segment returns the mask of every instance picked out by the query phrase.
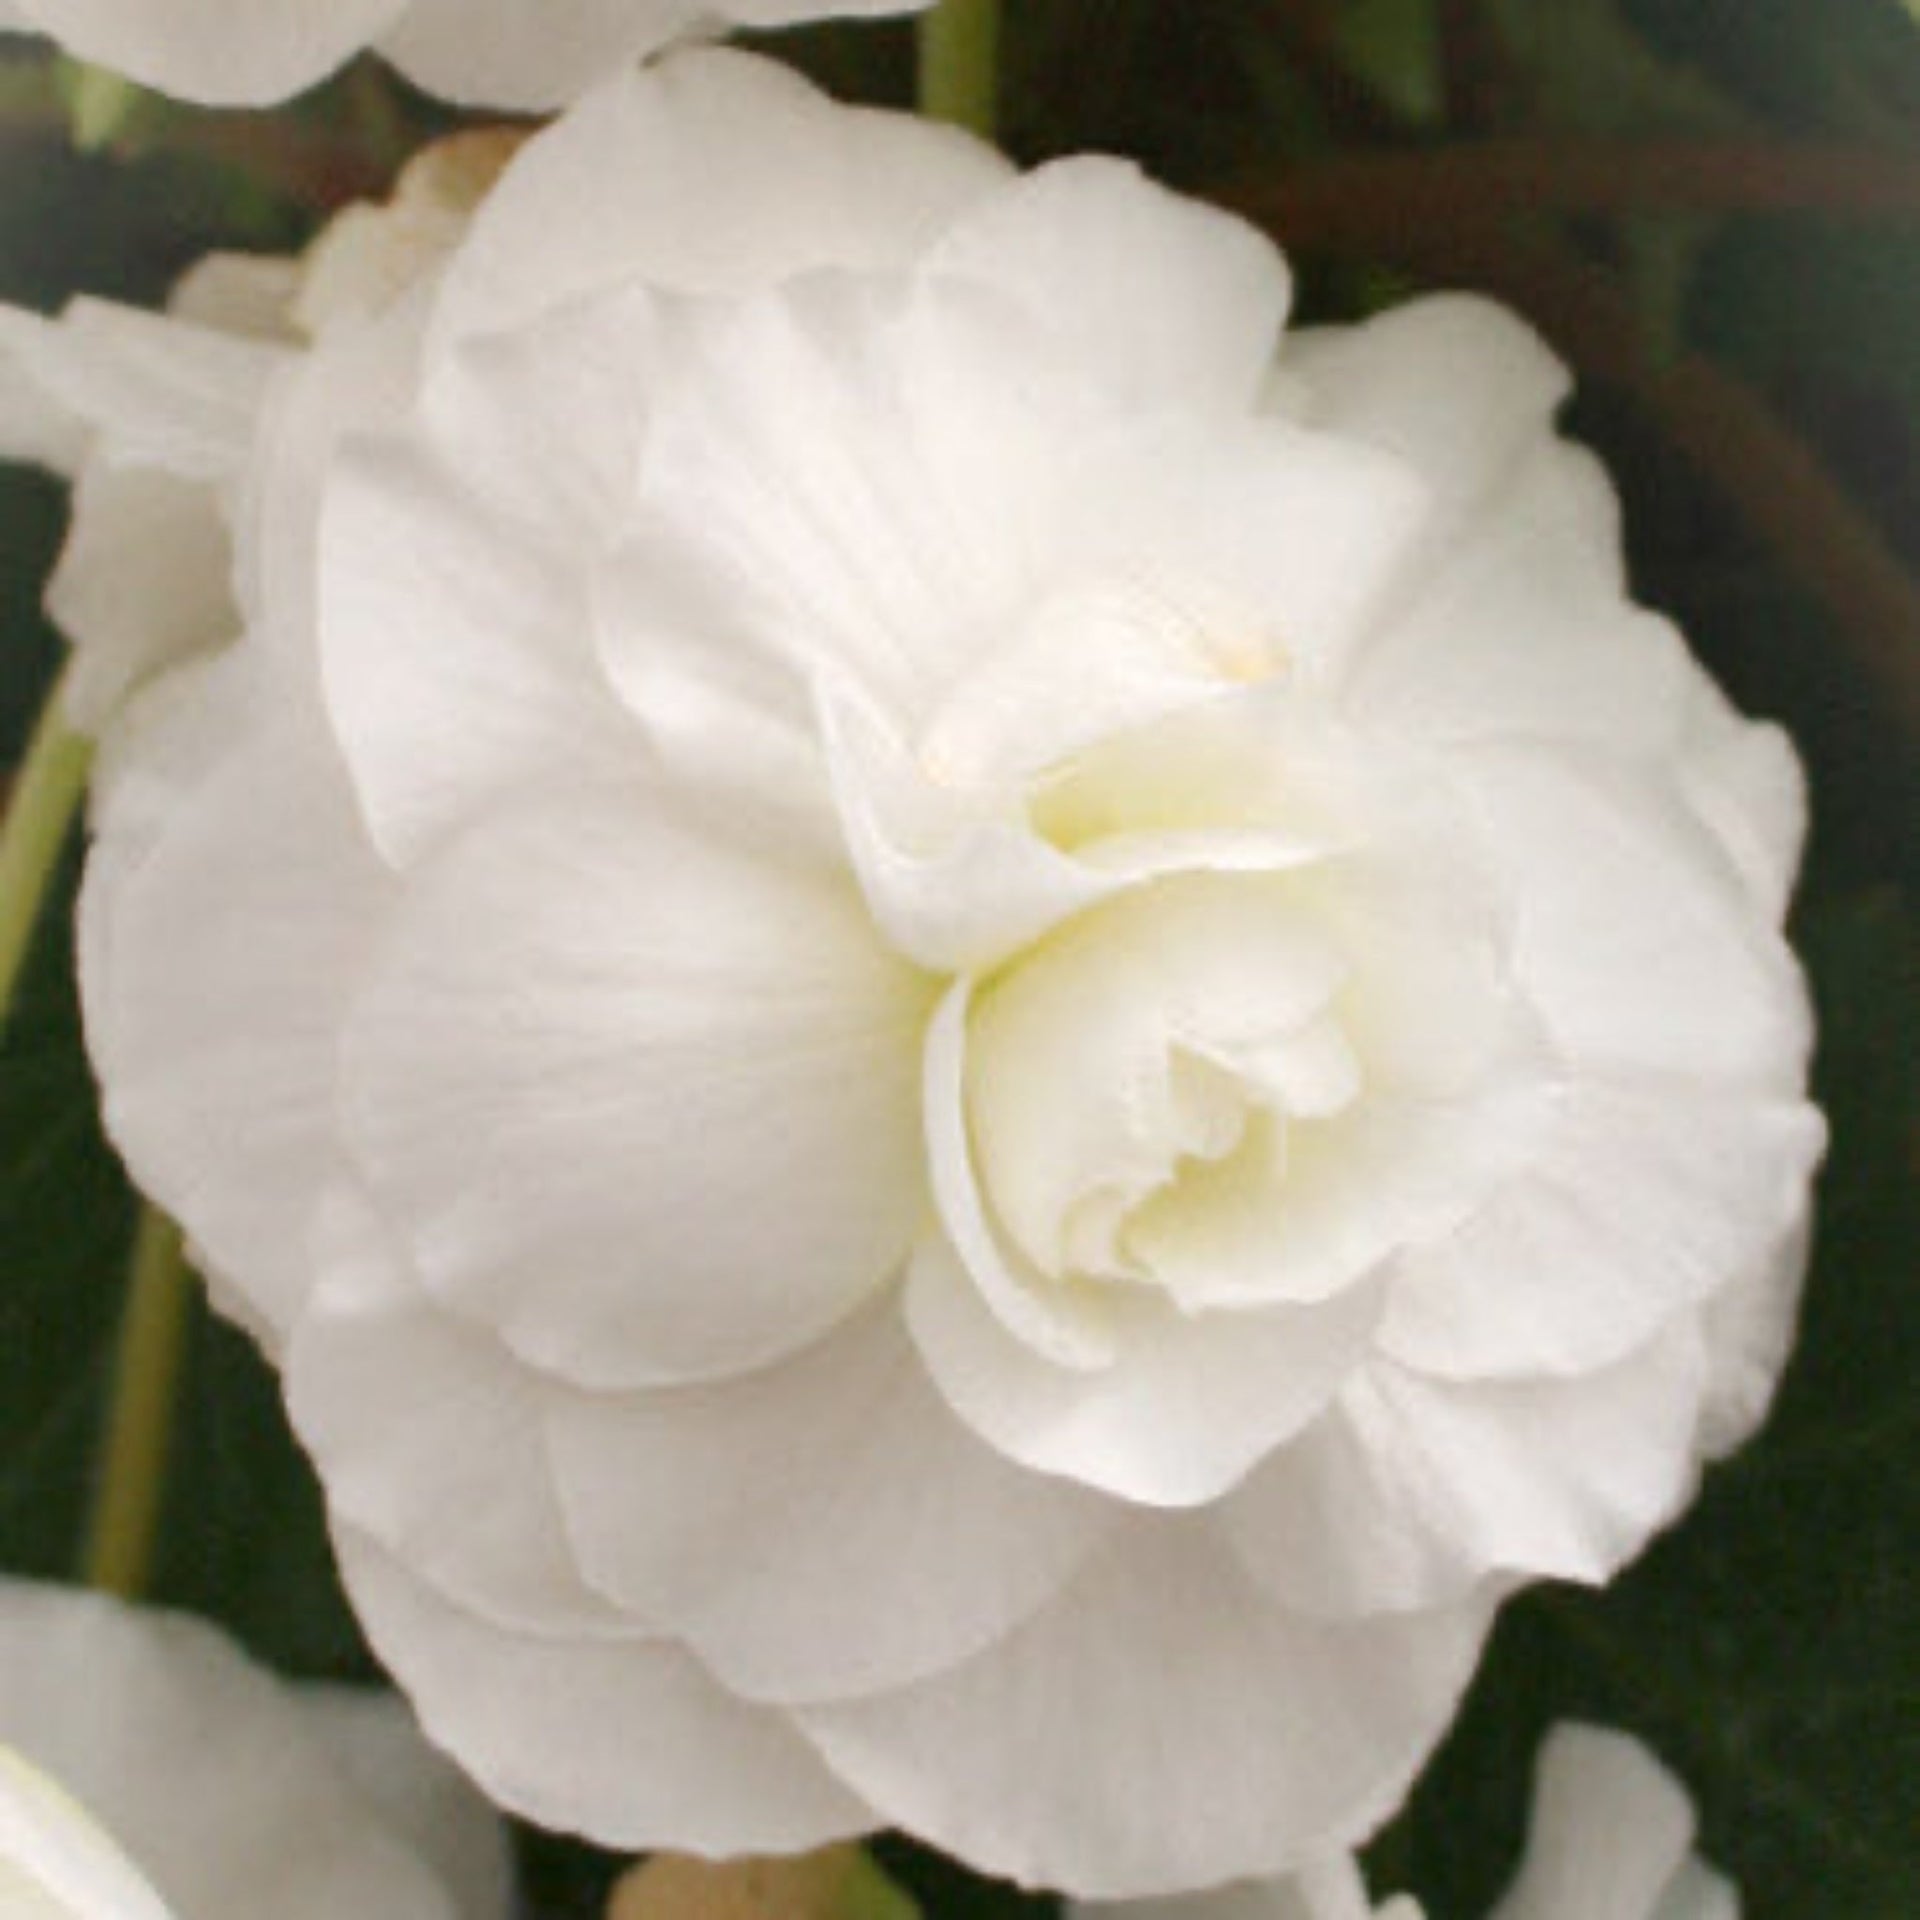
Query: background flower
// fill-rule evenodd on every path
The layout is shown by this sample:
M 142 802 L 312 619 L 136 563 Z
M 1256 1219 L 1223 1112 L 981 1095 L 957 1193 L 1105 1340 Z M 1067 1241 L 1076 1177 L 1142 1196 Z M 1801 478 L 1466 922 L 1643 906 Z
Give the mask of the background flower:
M 12 0 L 0 14 L 0 29 L 39 29 L 80 58 L 115 70 L 159 91 L 217 106 L 272 104 L 318 83 L 359 50 L 374 45 L 417 86 L 463 104 L 542 112 L 563 105 L 602 77 L 655 52 L 682 35 L 732 27 L 775 27 L 825 15 L 865 17 L 912 11 L 926 0 L 735 0 L 413 0 L 157 0 Z
M 0 1777 L 0 1879 L 14 1862 L 38 1880 L 50 1865 L 78 1920 L 157 1913 L 137 1900 L 140 1875 L 182 1920 L 249 1920 L 264 1912 L 304 1920 L 380 1914 L 383 1920 L 505 1920 L 510 1910 L 507 1857 L 500 1822 L 451 1768 L 423 1744 L 403 1704 L 391 1696 L 342 1688 L 286 1688 L 203 1623 L 176 1614 L 144 1613 L 102 1596 L 11 1580 L 0 1582 L 0 1743 L 73 1798 L 112 1838 L 106 1846 L 44 1786 L 11 1773 Z
M 1493 1920 L 1737 1920 L 1740 1902 L 1731 1884 L 1691 1852 L 1696 1816 L 1684 1790 L 1640 1742 L 1609 1730 L 1569 1723 L 1553 1729 L 1539 1756 L 1530 1836 L 1518 1876 L 1494 1911 Z M 1350 1857 L 1336 1855 L 1297 1878 L 1241 1885 L 1170 1900 L 1070 1907 L 1074 1920 L 1387 1920 L 1423 1920 L 1419 1902 L 1404 1893 L 1373 1909 L 1357 1865 Z
M 371 1635 L 439 1738 L 507 1805 L 618 1845 L 781 1850 L 892 1822 L 996 1871 L 1089 1893 L 1158 1892 L 1287 1865 L 1377 1826 L 1446 1722 L 1501 1594 L 1538 1576 L 1604 1581 L 1690 1498 L 1701 1458 L 1743 1438 L 1763 1409 L 1791 1320 L 1818 1121 L 1802 1099 L 1808 1021 L 1779 925 L 1802 831 L 1797 767 L 1778 732 L 1740 721 L 1665 624 L 1628 604 L 1608 486 L 1551 428 L 1565 379 L 1531 334 L 1485 304 L 1442 300 L 1280 348 L 1288 276 L 1257 235 L 1110 162 L 1070 161 L 1026 177 L 941 129 L 833 107 L 763 62 L 702 53 L 606 88 L 518 156 L 435 282 L 308 359 L 278 394 L 250 478 L 248 637 L 130 719 L 103 794 L 84 926 L 90 1037 L 115 1138 L 285 1359 L 295 1420 L 328 1485 L 344 1572 Z

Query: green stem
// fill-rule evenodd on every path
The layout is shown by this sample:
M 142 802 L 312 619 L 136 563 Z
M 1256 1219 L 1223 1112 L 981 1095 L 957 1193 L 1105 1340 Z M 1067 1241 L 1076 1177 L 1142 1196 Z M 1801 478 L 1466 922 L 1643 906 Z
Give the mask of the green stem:
M 90 1585 L 131 1599 L 147 1585 L 163 1507 L 175 1406 L 194 1289 L 180 1231 L 167 1217 L 149 1206 L 142 1212 L 134 1248 L 110 1405 L 84 1559 L 84 1576 Z
M 920 20 L 919 101 L 924 114 L 959 125 L 990 141 L 995 137 L 1001 0 L 943 0 Z
M 92 741 L 72 731 L 64 719 L 63 682 L 49 696 L 18 772 L 0 831 L 0 1028 L 11 1014 L 20 975 L 58 863 L 85 791 L 92 760 Z

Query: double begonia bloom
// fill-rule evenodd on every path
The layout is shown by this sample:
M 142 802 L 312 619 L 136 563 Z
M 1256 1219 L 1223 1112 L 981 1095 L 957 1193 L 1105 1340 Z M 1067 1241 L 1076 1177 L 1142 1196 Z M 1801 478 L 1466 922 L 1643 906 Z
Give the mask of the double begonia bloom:
M 1739 1920 L 1740 1902 L 1735 1886 L 1693 1851 L 1697 1821 L 1687 1792 L 1644 1745 L 1627 1734 L 1566 1722 L 1551 1731 L 1537 1763 L 1531 1826 L 1521 1866 L 1490 1920 Z M 1423 1908 L 1405 1893 L 1373 1907 L 1357 1862 L 1348 1854 L 1317 1861 L 1296 1877 L 1237 1884 L 1205 1893 L 1156 1900 L 1069 1906 L 1070 1920 L 1423 1920 Z
M 677 39 L 735 28 L 765 30 L 828 17 L 873 17 L 917 11 L 928 0 L 0 0 L 0 31 L 37 31 L 50 35 L 67 51 L 169 95 L 212 106 L 272 105 L 317 84 L 365 48 L 379 51 L 418 87 L 463 105 L 542 112 L 563 106 L 618 69 L 650 56 Z
M 1527 1579 L 1604 1580 L 1684 1507 L 1702 1466 L 1759 1419 L 1789 1338 L 1820 1122 L 1804 1100 L 1808 1010 L 1780 925 L 1803 827 L 1797 763 L 1779 731 L 1737 717 L 1667 623 L 1629 602 L 1613 495 L 1592 458 L 1554 433 L 1565 375 L 1525 326 L 1475 299 L 1427 300 L 1355 328 L 1287 334 L 1288 273 L 1256 232 L 1102 159 L 1018 172 L 949 129 L 834 106 L 767 62 L 700 50 L 609 86 L 521 150 L 441 266 L 281 370 L 234 484 L 240 644 L 161 680 L 110 732 L 82 928 L 89 1037 L 115 1139 L 284 1368 L 361 1619 L 433 1734 L 509 1807 L 619 1847 L 778 1852 L 893 1823 L 987 1869 L 1094 1897 L 1141 1896 L 1285 1870 L 1361 1838 L 1391 1812 L 1455 1708 L 1500 1597 Z
M 47 1920 L 340 1920 L 509 1920 L 510 1864 L 502 1823 L 457 1772 L 427 1746 L 402 1701 L 340 1686 L 287 1686 L 257 1666 L 208 1624 L 182 1615 L 141 1611 L 104 1596 L 0 1577 L 0 1911 Z

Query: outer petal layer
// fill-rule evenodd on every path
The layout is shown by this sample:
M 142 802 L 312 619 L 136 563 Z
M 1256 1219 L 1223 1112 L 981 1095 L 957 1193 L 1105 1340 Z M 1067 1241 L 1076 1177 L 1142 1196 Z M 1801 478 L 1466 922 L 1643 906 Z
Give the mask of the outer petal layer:
M 804 1354 L 750 1377 L 626 1398 L 567 1396 L 550 1414 L 558 1479 L 583 1567 L 640 1617 L 682 1638 L 731 1689 L 753 1699 L 785 1701 L 859 1695 L 901 1685 L 982 1651 L 1054 1595 L 1119 1515 L 1087 1492 L 1019 1470 L 982 1442 L 939 1401 L 889 1299 Z
M 494 1799 L 530 1819 L 563 1831 L 587 1831 L 603 1844 L 638 1851 L 662 1846 L 718 1854 L 798 1851 L 874 1826 L 873 1811 L 839 1784 L 775 1712 L 745 1706 L 727 1694 L 671 1643 L 641 1637 L 609 1642 L 506 1634 L 450 1607 L 353 1528 L 335 1528 L 343 1576 L 376 1649 L 406 1687 L 431 1735 L 457 1753 Z
M 1490 1611 L 1477 1601 L 1443 1614 L 1333 1625 L 1285 1613 L 1256 1590 L 1196 1521 L 1130 1527 L 1046 1610 L 981 1659 L 896 1695 L 800 1711 L 798 1721 L 840 1775 L 873 1800 L 882 1815 L 977 1864 L 1029 1884 L 1071 1887 L 1093 1898 L 1144 1895 L 1286 1868 L 1368 1832 L 1391 1811 L 1446 1721 L 1471 1669 Z

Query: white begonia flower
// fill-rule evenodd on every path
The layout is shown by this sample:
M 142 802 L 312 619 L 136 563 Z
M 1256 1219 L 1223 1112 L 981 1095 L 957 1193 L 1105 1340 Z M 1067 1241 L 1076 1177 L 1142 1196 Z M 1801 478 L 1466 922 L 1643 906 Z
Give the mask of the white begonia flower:
M 510 1862 L 501 1821 L 449 1764 L 427 1746 L 401 1700 L 350 1688 L 286 1685 L 255 1665 L 209 1625 L 186 1616 L 139 1610 L 107 1597 L 0 1576 L 0 1911 L 56 1920 L 297 1920 L 506 1920 L 511 1910 Z
M 1798 768 L 1779 732 L 1738 719 L 1668 625 L 1628 601 L 1611 489 L 1552 425 L 1566 379 L 1530 332 L 1481 301 L 1433 299 L 1356 328 L 1284 338 L 1288 275 L 1258 234 L 1102 160 L 1027 175 L 949 129 L 832 105 L 768 62 L 701 50 L 607 87 L 519 153 L 441 273 L 313 354 L 277 394 L 243 489 L 243 645 L 155 690 L 117 733 L 83 910 L 84 993 L 109 1125 L 143 1184 L 187 1224 L 286 1365 L 293 1416 L 326 1481 L 344 1573 L 370 1635 L 438 1738 L 505 1804 L 621 1848 L 782 1852 L 891 1822 L 990 1870 L 1092 1896 L 1148 1895 L 1282 1870 L 1356 1841 L 1390 1813 L 1453 1710 L 1501 1594 L 1535 1576 L 1603 1581 L 1684 1507 L 1702 1463 L 1758 1421 L 1789 1334 L 1819 1122 L 1804 1100 L 1808 1011 L 1779 925 L 1802 834 Z
M 276 103 L 317 84 L 365 48 L 379 51 L 418 87 L 459 104 L 539 113 L 562 107 L 607 76 L 681 39 L 734 29 L 774 29 L 826 18 L 873 18 L 919 11 L 929 0 L 0 0 L 0 31 L 43 31 L 72 54 L 168 94 L 207 105 L 256 107 Z
M 1739 1920 L 1740 1900 L 1732 1884 L 1692 1852 L 1697 1820 L 1687 1792 L 1640 1741 L 1619 1732 L 1567 1722 L 1551 1731 L 1538 1758 L 1530 1835 L 1516 1880 L 1493 1910 L 1491 1920 Z M 1069 1904 L 1069 1920 L 1422 1920 L 1422 1907 L 1409 1895 L 1397 1895 L 1375 1910 L 1353 1857 L 1339 1853 L 1296 1875 L 1159 1900 Z

